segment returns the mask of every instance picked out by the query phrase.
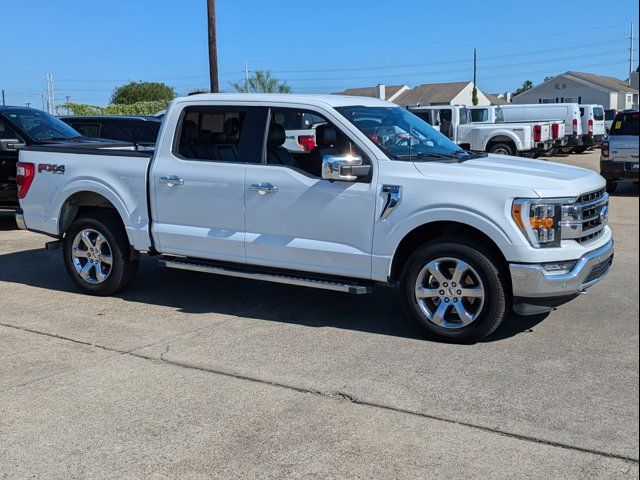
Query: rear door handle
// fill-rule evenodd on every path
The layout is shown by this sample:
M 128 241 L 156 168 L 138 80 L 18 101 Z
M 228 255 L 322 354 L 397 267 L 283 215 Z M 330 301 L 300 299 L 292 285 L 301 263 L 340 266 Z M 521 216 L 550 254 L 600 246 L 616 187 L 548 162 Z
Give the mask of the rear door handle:
M 278 187 L 273 185 L 270 183 L 262 183 L 258 184 L 252 184 L 250 188 L 251 188 L 251 190 L 258 193 L 262 195 L 264 195 L 268 193 L 274 193 L 278 192 Z
M 176 176 L 166 176 L 160 178 L 159 182 L 164 185 L 171 187 L 178 185 L 183 185 L 185 181 L 181 178 Z

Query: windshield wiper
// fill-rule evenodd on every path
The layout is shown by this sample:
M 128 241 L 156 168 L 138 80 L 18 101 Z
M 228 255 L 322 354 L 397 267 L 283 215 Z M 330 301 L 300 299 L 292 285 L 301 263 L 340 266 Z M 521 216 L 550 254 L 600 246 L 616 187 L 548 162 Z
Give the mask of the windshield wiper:
M 403 159 L 413 157 L 420 159 L 428 159 L 428 158 L 453 160 L 457 162 L 462 162 L 473 159 L 485 157 L 488 155 L 484 153 L 469 152 L 461 149 L 449 153 L 427 152 L 418 152 L 410 154 L 400 155 L 395 155 L 393 159 Z

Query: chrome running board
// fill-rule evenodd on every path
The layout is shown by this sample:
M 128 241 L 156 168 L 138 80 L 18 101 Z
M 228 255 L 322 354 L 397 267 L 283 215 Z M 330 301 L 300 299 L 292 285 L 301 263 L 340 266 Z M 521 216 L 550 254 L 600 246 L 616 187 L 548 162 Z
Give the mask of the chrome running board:
M 243 268 L 234 268 L 233 266 L 221 265 L 192 259 L 177 257 L 165 257 L 158 260 L 159 265 L 169 268 L 193 271 L 269 282 L 300 286 L 341 292 L 358 295 L 371 293 L 372 289 L 372 285 L 363 283 L 344 281 L 346 280 L 318 279 L 307 278 L 287 273 L 280 273 L 253 271 Z

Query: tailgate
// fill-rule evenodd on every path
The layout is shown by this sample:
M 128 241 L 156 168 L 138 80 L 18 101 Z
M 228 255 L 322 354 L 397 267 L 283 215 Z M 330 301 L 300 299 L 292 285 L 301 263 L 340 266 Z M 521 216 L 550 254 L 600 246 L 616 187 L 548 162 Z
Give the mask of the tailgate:
M 613 161 L 630 162 L 639 162 L 639 144 L 638 137 L 633 136 L 619 135 L 610 136 L 609 140 L 610 146 L 610 156 Z

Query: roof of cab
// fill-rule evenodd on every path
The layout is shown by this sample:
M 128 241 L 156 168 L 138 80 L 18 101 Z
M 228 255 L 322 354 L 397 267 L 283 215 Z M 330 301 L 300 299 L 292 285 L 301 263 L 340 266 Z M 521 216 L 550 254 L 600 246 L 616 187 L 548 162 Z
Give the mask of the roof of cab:
M 323 105 L 332 107 L 351 106 L 361 105 L 362 106 L 397 107 L 397 105 L 387 101 L 369 97 L 360 97 L 325 94 L 282 94 L 260 93 L 217 93 L 215 94 L 201 94 L 191 95 L 187 97 L 181 97 L 174 100 L 175 103 L 197 104 L 220 101 L 225 102 L 242 102 L 289 103 L 305 105 Z

